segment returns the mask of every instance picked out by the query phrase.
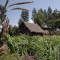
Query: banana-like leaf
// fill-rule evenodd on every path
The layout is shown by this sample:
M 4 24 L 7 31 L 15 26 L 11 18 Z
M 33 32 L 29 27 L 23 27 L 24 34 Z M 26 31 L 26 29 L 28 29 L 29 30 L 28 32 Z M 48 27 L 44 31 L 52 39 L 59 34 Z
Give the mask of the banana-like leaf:
M 10 0 L 6 0 L 5 6 L 3 7 L 6 7 L 9 1 Z
M 12 53 L 16 53 L 15 49 L 13 45 L 9 40 L 10 40 L 10 36 L 9 35 L 7 36 L 3 34 L 2 37 L 3 38 L 5 39 L 9 48 L 11 52 Z
M 22 8 L 14 8 L 11 10 L 23 10 L 30 11 L 28 9 Z
M 24 4 L 33 3 L 33 1 L 29 2 L 25 2 L 15 3 L 8 6 L 10 7 L 14 5 L 19 5 Z

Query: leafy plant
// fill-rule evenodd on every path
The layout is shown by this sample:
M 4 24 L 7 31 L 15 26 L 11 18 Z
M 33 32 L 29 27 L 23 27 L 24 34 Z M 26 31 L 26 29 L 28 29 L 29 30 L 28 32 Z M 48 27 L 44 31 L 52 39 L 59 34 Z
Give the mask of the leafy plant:
M 56 60 L 58 59 L 58 45 L 60 45 L 60 37 L 58 36 L 35 36 L 23 35 L 19 35 L 21 36 L 17 36 L 11 37 L 11 42 L 14 46 L 15 50 L 21 55 L 26 55 L 27 54 L 31 56 L 32 56 L 32 55 L 36 57 L 36 60 L 51 60 L 49 59 L 53 60 L 57 59 Z
M 9 35 L 5 36 L 7 35 L 2 35 L 3 39 L 4 37 L 6 41 L 9 48 L 11 52 L 12 53 L 16 53 L 15 49 L 14 49 L 13 45 L 10 41 L 10 36 Z

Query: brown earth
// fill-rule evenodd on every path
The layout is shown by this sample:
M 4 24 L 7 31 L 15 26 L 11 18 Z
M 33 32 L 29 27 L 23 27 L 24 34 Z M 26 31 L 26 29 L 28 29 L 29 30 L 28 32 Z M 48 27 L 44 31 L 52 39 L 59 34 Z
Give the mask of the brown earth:
M 25 55 L 24 58 L 26 60 L 36 60 L 36 57 L 34 56 Z

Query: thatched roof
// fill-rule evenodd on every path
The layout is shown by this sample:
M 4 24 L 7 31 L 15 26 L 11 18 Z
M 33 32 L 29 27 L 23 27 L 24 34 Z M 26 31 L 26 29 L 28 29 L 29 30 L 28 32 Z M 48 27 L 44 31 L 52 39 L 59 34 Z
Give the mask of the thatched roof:
M 50 34 L 52 30 L 50 27 L 41 27 L 45 32 L 45 34 Z
M 44 30 L 45 32 L 45 34 L 49 34 L 50 32 L 48 30 Z
M 45 32 L 38 24 L 26 22 L 23 22 L 26 26 L 31 32 L 40 33 L 45 33 Z

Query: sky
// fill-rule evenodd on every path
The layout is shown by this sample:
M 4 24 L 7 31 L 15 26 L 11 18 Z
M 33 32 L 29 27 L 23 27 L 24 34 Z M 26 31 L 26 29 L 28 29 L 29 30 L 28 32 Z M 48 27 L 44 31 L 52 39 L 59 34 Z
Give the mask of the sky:
M 29 4 L 17 5 L 16 5 L 12 7 L 8 8 L 9 5 L 17 2 L 22 2 L 31 1 L 33 0 L 9 0 L 9 2 L 7 6 L 7 11 L 9 12 L 6 13 L 8 18 L 9 18 L 11 26 L 12 25 L 18 25 L 18 22 L 21 14 L 21 10 L 17 10 L 9 11 L 13 8 L 15 7 L 19 7 L 22 8 L 20 7 L 25 8 L 29 10 L 30 10 L 29 13 L 29 21 L 32 22 L 31 20 L 32 14 L 33 7 L 34 8 L 38 9 L 37 10 L 41 8 L 44 9 L 46 9 L 47 10 L 49 6 L 52 8 L 53 11 L 55 9 L 60 10 L 60 0 L 34 0 L 34 2 Z M 7 0 L 0 0 L 0 5 L 3 5 L 4 7 L 4 5 L 6 1 Z

